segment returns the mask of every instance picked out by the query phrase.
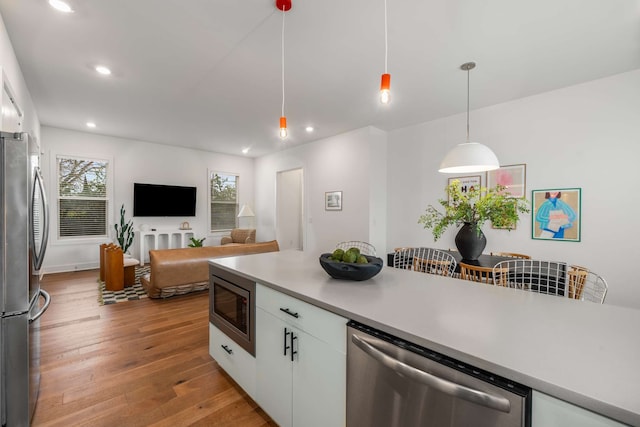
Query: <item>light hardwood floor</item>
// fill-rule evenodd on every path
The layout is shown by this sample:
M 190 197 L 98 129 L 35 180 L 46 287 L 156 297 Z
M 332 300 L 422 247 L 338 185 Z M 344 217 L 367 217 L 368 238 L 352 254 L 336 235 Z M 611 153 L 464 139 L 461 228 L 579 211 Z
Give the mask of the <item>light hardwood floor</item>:
M 50 308 L 41 319 L 41 389 L 32 426 L 275 426 L 269 418 L 220 368 L 208 353 L 208 293 L 202 292 L 160 300 L 147 299 L 104 306 L 98 305 L 97 270 L 46 275 L 41 286 L 53 296 Z

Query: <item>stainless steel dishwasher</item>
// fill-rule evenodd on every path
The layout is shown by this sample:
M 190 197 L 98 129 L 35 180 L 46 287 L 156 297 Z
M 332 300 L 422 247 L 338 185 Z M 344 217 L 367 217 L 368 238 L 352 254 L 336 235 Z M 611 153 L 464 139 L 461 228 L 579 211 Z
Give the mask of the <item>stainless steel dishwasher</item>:
M 347 376 L 347 427 L 411 427 L 415 426 L 434 427 L 504 427 L 520 426 L 531 427 L 531 389 L 448 357 L 351 320 L 348 325 Z

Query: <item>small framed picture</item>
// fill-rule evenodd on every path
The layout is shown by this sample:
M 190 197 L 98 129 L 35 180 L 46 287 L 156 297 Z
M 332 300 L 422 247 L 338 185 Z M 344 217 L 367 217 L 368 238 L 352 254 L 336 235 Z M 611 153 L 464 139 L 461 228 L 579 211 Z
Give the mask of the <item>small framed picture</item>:
M 580 242 L 581 236 L 581 188 L 563 188 L 560 189 L 532 190 L 532 239 Z
M 342 191 L 333 191 L 331 192 L 325 192 L 325 210 L 332 211 L 338 211 L 342 210 Z
M 451 185 L 454 180 L 460 181 L 460 187 L 462 193 L 466 193 L 474 189 L 480 190 L 481 186 L 481 182 L 482 178 L 480 174 L 476 176 L 470 176 L 452 177 L 448 179 L 448 185 Z
M 493 229 L 504 230 L 509 230 L 507 231 L 515 230 L 517 227 L 517 222 L 511 225 L 512 226 L 499 227 L 494 225 L 492 221 L 491 226 Z
M 513 165 L 506 165 L 494 170 L 487 172 L 486 187 L 490 189 L 500 185 L 506 188 L 502 191 L 511 197 L 518 198 L 525 197 L 526 191 L 526 164 L 515 164 Z

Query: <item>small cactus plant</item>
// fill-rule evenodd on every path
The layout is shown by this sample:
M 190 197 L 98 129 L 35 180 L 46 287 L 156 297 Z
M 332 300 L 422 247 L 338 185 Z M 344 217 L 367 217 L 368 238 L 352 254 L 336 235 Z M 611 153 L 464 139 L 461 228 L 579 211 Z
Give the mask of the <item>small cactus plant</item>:
M 114 224 L 116 235 L 117 241 L 125 254 L 131 245 L 132 245 L 135 233 L 133 230 L 133 223 L 131 219 L 129 222 L 125 222 L 125 209 L 123 204 L 120 210 L 120 224 Z

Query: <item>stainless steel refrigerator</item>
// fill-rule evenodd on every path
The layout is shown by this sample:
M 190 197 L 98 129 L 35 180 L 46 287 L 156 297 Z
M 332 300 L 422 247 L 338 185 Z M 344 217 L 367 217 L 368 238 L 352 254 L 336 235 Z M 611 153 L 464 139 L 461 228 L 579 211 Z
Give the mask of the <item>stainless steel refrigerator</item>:
M 50 296 L 40 288 L 39 278 L 47 243 L 49 218 L 46 197 L 39 167 L 39 149 L 26 133 L 0 133 L 0 301 L 0 410 L 2 426 L 12 427 L 29 426 L 35 408 L 40 384 L 39 356 L 40 352 L 39 331 L 39 318 L 49 306 Z

